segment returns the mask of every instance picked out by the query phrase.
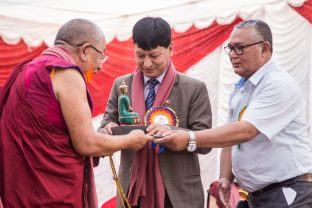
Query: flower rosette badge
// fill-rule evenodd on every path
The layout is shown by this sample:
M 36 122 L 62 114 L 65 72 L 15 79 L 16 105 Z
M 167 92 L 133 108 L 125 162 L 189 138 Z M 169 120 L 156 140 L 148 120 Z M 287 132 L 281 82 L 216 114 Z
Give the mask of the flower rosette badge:
M 144 117 L 144 122 L 146 126 L 156 123 L 156 124 L 160 124 L 174 126 L 178 126 L 179 122 L 176 112 L 173 109 L 169 107 L 158 106 L 154 106 L 147 111 Z M 165 146 L 152 143 L 152 147 L 156 154 L 161 153 L 164 151 L 165 151 Z

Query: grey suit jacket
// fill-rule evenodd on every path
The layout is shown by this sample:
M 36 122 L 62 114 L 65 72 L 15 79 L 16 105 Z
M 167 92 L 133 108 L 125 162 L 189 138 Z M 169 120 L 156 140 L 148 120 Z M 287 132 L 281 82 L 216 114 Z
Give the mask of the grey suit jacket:
M 171 202 L 174 208 L 204 208 L 204 193 L 200 175 L 200 168 L 197 153 L 207 154 L 211 149 L 198 149 L 195 154 L 185 151 L 175 152 L 167 150 L 159 155 L 159 161 L 161 173 L 165 187 Z M 199 130 L 211 128 L 211 110 L 210 103 L 206 86 L 203 82 L 178 73 L 173 87 L 168 99 L 170 103 L 165 105 L 175 110 L 179 120 L 179 127 L 194 130 Z M 131 89 L 133 74 L 129 74 L 118 78 L 114 82 L 103 119 L 101 123 L 101 128 L 111 121 L 118 123 L 118 97 L 120 93 L 118 89 L 120 84 L 124 80 L 128 86 L 128 95 L 131 100 Z M 119 171 L 119 176 L 124 192 L 127 193 L 129 187 L 131 168 L 134 152 L 130 150 L 122 150 Z M 118 207 L 122 207 L 118 199 Z

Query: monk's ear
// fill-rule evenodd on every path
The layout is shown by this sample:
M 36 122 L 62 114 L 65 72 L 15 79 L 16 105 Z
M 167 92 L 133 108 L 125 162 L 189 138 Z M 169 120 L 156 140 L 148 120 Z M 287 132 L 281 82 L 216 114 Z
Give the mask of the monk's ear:
M 88 56 L 89 58 L 88 53 L 89 51 L 88 50 L 90 46 L 90 44 L 89 43 L 85 43 L 79 47 L 78 53 L 79 59 L 83 62 L 89 61 L 88 60 Z

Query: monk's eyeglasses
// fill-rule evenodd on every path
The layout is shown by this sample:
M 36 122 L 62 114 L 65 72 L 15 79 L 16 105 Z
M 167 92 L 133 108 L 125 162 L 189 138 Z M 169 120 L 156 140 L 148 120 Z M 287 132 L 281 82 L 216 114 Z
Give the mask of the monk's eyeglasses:
M 98 54 L 100 54 L 102 59 L 101 63 L 103 64 L 108 58 L 108 56 L 103 53 L 103 52 L 99 50 L 94 46 L 92 44 L 88 43 L 90 45 L 88 46 L 95 50 Z M 75 46 L 80 47 L 86 43 L 82 43 Z

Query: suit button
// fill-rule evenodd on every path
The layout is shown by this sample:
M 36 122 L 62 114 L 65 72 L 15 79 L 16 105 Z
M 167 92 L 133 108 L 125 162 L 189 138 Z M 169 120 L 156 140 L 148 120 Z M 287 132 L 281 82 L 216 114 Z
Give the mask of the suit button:
M 133 170 L 130 168 L 129 171 L 130 172 Z

